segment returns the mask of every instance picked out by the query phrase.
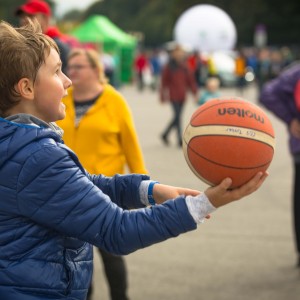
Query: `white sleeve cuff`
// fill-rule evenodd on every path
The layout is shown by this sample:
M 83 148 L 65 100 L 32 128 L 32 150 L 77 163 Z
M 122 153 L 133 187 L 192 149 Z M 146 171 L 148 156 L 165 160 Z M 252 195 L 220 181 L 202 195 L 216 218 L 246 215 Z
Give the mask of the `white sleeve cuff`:
M 141 203 L 145 205 L 145 206 L 149 206 L 150 205 L 148 199 L 148 188 L 151 182 L 154 182 L 151 180 L 142 180 L 139 187 L 139 194 Z
M 196 196 L 186 196 L 186 203 L 189 211 L 193 218 L 197 224 L 205 222 L 204 221 L 206 216 L 216 210 L 216 209 L 211 203 L 205 194 L 206 193 L 202 193 Z

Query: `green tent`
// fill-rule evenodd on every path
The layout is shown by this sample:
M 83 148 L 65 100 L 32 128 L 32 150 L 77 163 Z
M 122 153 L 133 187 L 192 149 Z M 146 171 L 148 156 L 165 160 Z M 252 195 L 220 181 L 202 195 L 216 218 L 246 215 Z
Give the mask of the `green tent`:
M 123 82 L 129 82 L 132 77 L 132 66 L 136 45 L 137 43 L 136 38 L 128 34 L 123 31 L 108 19 L 107 17 L 99 15 L 95 15 L 90 17 L 76 28 L 71 34 L 77 38 L 81 43 L 89 43 L 101 45 L 103 51 L 112 53 L 116 56 L 120 63 L 119 70 L 119 79 Z

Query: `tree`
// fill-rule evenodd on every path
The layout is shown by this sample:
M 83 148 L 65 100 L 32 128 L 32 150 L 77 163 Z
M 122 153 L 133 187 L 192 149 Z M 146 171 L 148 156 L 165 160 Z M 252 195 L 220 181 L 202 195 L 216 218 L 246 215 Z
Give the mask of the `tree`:
M 201 4 L 210 4 L 215 5 L 226 11 L 236 25 L 239 45 L 252 45 L 255 28 L 257 24 L 265 24 L 268 32 L 268 40 L 270 44 L 283 45 L 298 44 L 298 28 L 300 28 L 300 2 L 297 0 L 285 0 L 284 4 L 279 0 L 254 0 L 245 2 L 244 0 L 207 0 L 203 1 L 195 0 L 170 0 L 166 1 L 156 0 L 106 0 L 96 2 L 84 14 L 85 18 L 93 14 L 101 14 L 106 16 L 125 31 L 139 31 L 143 33 L 145 37 L 145 42 L 147 46 L 153 46 L 158 45 L 173 39 L 173 29 L 177 19 L 185 10 L 194 5 Z

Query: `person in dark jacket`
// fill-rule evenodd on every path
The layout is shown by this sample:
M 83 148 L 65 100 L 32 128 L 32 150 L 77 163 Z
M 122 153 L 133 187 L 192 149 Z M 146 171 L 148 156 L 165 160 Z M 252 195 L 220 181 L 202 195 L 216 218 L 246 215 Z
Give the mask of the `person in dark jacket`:
M 286 124 L 289 134 L 289 148 L 293 158 L 294 166 L 294 181 L 293 204 L 293 208 L 294 228 L 297 256 L 297 266 L 300 267 L 300 63 L 296 63 L 286 69 L 276 78 L 264 84 L 260 96 L 260 102 L 271 111 Z
M 226 178 L 218 186 L 207 189 L 204 193 L 194 190 L 169 186 L 152 181 L 148 176 L 140 174 L 106 176 L 89 174 L 82 166 L 74 152 L 64 144 L 61 137 L 62 131 L 54 122 L 65 117 L 65 107 L 61 101 L 72 81 L 61 71 L 61 62 L 57 46 L 53 40 L 40 32 L 38 23 L 32 23 L 22 28 L 15 28 L 2 21 L 0 27 L 0 234 L 0 299 L 19 300 L 64 299 L 85 300 L 92 275 L 92 244 L 117 255 L 123 255 L 193 230 L 218 207 L 239 199 L 253 192 L 259 188 L 268 174 L 259 172 L 248 183 L 237 189 L 230 189 L 232 179 Z
M 28 21 L 28 19 L 32 19 L 34 18 L 40 23 L 43 33 L 51 37 L 56 43 L 58 47 L 60 52 L 60 56 L 62 63 L 62 69 L 65 74 L 67 63 L 67 59 L 70 49 L 69 45 L 62 40 L 58 33 L 53 36 L 54 27 L 57 33 L 60 32 L 53 26 L 50 27 L 50 21 L 52 16 L 52 12 L 50 6 L 46 1 L 40 0 L 27 0 L 25 3 L 17 8 L 15 13 L 18 18 L 19 16 L 20 24 L 25 25 Z
M 179 45 L 175 45 L 170 54 L 170 59 L 162 71 L 161 79 L 160 96 L 161 103 L 168 102 L 172 105 L 173 115 L 171 120 L 163 132 L 161 136 L 162 140 L 165 145 L 169 145 L 169 135 L 174 128 L 177 132 L 177 142 L 179 147 L 183 146 L 182 145 L 182 135 L 181 118 L 188 91 L 190 91 L 194 94 L 195 102 L 196 104 L 198 100 L 197 88 L 198 89 L 196 81 L 194 76 L 187 66 L 186 61 L 186 55 L 184 49 Z

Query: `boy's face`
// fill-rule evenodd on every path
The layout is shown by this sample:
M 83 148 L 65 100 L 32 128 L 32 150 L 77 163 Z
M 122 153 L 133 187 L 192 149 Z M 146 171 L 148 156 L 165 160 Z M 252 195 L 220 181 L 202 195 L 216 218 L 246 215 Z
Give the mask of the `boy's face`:
M 61 100 L 67 94 L 66 89 L 70 87 L 72 83 L 70 79 L 61 71 L 61 63 L 59 55 L 55 49 L 51 48 L 50 55 L 46 59 L 44 64 L 40 68 L 37 74 L 37 78 L 34 87 L 34 95 L 33 106 L 34 112 L 32 112 L 35 116 L 47 122 L 51 122 L 59 120 L 65 118 L 65 107 Z

